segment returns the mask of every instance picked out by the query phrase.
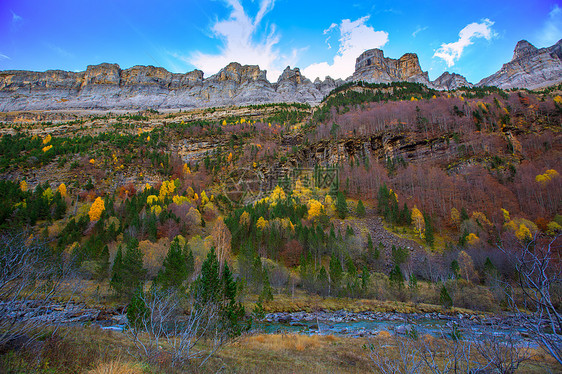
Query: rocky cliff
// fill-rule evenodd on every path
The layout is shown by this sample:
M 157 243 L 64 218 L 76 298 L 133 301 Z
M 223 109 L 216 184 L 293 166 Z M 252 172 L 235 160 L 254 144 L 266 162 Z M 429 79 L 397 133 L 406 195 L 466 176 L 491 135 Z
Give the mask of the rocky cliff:
M 286 102 L 318 103 L 331 91 L 345 82 L 328 77 L 323 81 L 317 79 L 313 82 L 302 75 L 299 69 L 287 67 L 276 82 L 272 83 L 267 80 L 265 71 L 254 65 L 243 65 L 232 62 L 216 74 L 205 79 L 202 71 L 196 70 L 183 74 L 172 73 L 163 68 L 148 66 L 136 66 L 123 70 L 116 64 L 89 65 L 84 72 L 51 71 L 41 72 L 19 71 L 0 71 L 0 111 L 91 109 L 104 110 L 123 110 L 189 108 Z M 516 46 L 512 60 L 503 66 L 501 70 L 478 83 L 479 86 L 492 85 L 502 88 L 522 87 L 531 89 L 562 82 L 562 40 L 550 47 L 538 49 L 526 41 L 520 41 Z M 355 73 L 345 81 L 365 81 L 371 83 L 387 83 L 399 81 L 417 82 L 439 90 L 453 90 L 463 86 L 472 86 L 463 76 L 446 72 L 434 81 L 430 81 L 427 72 L 422 71 L 417 54 L 408 53 L 397 59 L 385 57 L 381 49 L 372 49 L 364 52 L 356 60 Z
M 356 59 L 355 72 L 350 80 L 357 81 L 364 81 L 370 83 L 387 83 L 399 81 L 417 82 L 428 85 L 430 83 L 427 72 L 422 71 L 416 54 L 410 53 L 405 54 L 398 59 L 384 57 L 383 51 L 379 49 L 372 49 L 364 52 Z
M 432 86 L 439 89 L 450 90 L 454 90 L 464 86 L 469 87 L 473 87 L 473 84 L 469 83 L 464 76 L 454 73 L 445 72 L 435 80 L 431 82 Z
M 49 71 L 43 72 L 15 71 L 0 71 L 0 111 L 86 109 L 113 110 L 121 109 L 168 108 L 189 108 L 281 102 L 298 102 L 317 103 L 334 88 L 344 82 L 340 80 L 336 81 L 328 77 L 323 81 L 312 82 L 301 75 L 300 70 L 287 67 L 276 83 L 270 83 L 266 78 L 266 72 L 256 66 L 231 63 L 216 74 L 206 79 L 201 71 L 197 70 L 183 74 L 174 74 L 164 69 L 151 66 L 137 66 L 123 70 L 117 64 L 90 65 L 84 72 Z
M 551 47 L 538 49 L 527 41 L 523 40 L 518 42 L 515 48 L 512 60 L 502 66 L 500 70 L 494 74 L 480 81 L 477 86 L 495 86 L 506 89 L 513 88 L 522 88 L 533 89 L 556 84 L 562 83 L 562 39 Z

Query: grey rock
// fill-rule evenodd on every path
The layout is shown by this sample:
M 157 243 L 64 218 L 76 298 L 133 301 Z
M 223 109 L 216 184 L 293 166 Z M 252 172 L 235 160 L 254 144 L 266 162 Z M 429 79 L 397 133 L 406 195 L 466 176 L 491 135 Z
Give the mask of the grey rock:
M 450 74 L 449 72 L 445 72 L 435 80 L 430 83 L 434 86 L 433 87 L 444 90 L 455 90 L 463 86 L 468 87 L 473 87 L 473 84 L 469 83 L 464 76 L 454 73 Z
M 518 88 L 522 88 L 533 89 L 562 83 L 562 39 L 551 47 L 538 49 L 526 40 L 523 40 L 518 42 L 515 48 L 512 60 L 502 66 L 500 70 L 492 75 L 480 81 L 476 86 L 496 86 L 503 89 Z
M 275 85 L 266 80 L 266 72 L 255 65 L 242 65 L 238 63 L 231 63 L 211 77 L 204 79 L 203 72 L 197 70 L 183 74 L 170 73 L 166 69 L 150 66 L 136 66 L 123 70 L 116 64 L 103 63 L 98 65 L 91 65 L 83 72 L 50 71 L 42 72 L 18 71 L 0 71 L 0 111 L 85 109 L 86 110 L 112 110 L 127 109 L 138 110 L 150 108 L 166 109 L 173 108 L 192 108 L 286 102 L 296 102 L 317 104 L 334 88 L 343 83 L 330 78 L 314 83 L 302 76 L 299 69 L 286 68 Z
M 388 83 L 402 81 L 415 82 L 430 85 L 430 83 L 427 72 L 422 72 L 419 62 L 417 54 L 411 53 L 404 54 L 400 59 L 395 59 L 384 57 L 383 51 L 379 49 L 370 49 L 361 54 L 356 60 L 355 68 L 355 72 L 349 80 L 358 81 L 364 81 L 368 83 Z

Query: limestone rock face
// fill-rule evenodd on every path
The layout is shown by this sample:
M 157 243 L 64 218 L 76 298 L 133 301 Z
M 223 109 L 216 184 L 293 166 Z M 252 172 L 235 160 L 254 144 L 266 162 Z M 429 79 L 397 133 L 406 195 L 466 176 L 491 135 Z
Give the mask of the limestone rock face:
M 387 83 L 399 81 L 417 82 L 428 85 L 430 84 L 427 72 L 422 72 L 417 55 L 413 53 L 408 53 L 397 59 L 384 57 L 383 51 L 379 49 L 372 49 L 364 52 L 356 59 L 355 72 L 349 80 L 356 81 L 365 81 L 369 83 Z
M 313 83 L 301 74 L 298 68 L 293 69 L 287 68 L 276 83 L 270 83 L 266 77 L 266 72 L 255 65 L 242 65 L 238 63 L 231 63 L 216 74 L 205 79 L 202 71 L 196 70 L 183 74 L 172 73 L 163 68 L 148 66 L 136 66 L 123 70 L 116 64 L 103 63 L 99 65 L 91 65 L 83 72 L 50 71 L 42 72 L 18 71 L 0 71 L 0 111 L 90 109 L 103 110 L 161 108 L 192 108 L 233 105 L 243 105 L 280 102 L 304 102 L 314 104 L 319 103 L 326 94 L 338 85 L 343 84 L 341 80 L 335 81 L 331 78 Z
M 438 89 L 447 90 L 454 90 L 464 86 L 469 87 L 473 87 L 473 85 L 467 81 L 465 77 L 461 75 L 454 73 L 450 74 L 449 72 L 445 72 L 435 80 L 431 82 L 432 86 Z
M 557 84 L 562 82 L 562 39 L 551 47 L 538 49 L 527 41 L 523 40 L 518 42 L 515 48 L 512 60 L 502 66 L 500 70 L 494 74 L 480 81 L 477 86 L 495 86 L 506 89 L 513 88 L 522 88 L 533 89 L 551 85 Z
M 307 78 L 302 75 L 299 68 L 292 69 L 288 66 L 279 77 L 276 86 L 276 92 L 283 96 L 292 96 L 298 99 L 299 102 L 310 102 L 308 103 L 320 102 L 325 95 L 322 85 L 318 86 L 313 83 Z

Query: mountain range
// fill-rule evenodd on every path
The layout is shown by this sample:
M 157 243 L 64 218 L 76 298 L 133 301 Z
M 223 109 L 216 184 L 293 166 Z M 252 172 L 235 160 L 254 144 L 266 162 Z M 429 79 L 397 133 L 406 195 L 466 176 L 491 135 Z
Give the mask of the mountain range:
M 31 110 L 61 110 L 78 109 L 91 110 L 200 108 L 205 107 L 290 102 L 317 104 L 333 89 L 349 81 L 365 81 L 369 83 L 387 83 L 399 81 L 417 82 L 439 90 L 453 90 L 463 86 L 474 86 L 459 74 L 446 72 L 433 81 L 429 80 L 428 73 L 422 70 L 416 53 L 408 53 L 397 59 L 385 57 L 381 49 L 370 49 L 361 54 L 356 61 L 354 74 L 346 80 L 327 78 L 323 80 L 317 79 L 313 82 L 302 75 L 299 68 L 286 68 L 275 83 L 269 82 L 266 77 L 266 72 L 255 65 L 242 65 L 234 61 L 214 75 L 205 79 L 202 71 L 196 70 L 183 74 L 170 72 L 163 68 L 150 66 L 136 66 L 123 70 L 116 64 L 103 63 L 98 65 L 90 65 L 84 72 L 72 72 L 57 70 L 42 72 L 20 71 L 0 71 L 0 112 Z M 562 39 L 551 47 L 539 49 L 524 40 L 517 43 L 512 60 L 504 65 L 498 72 L 480 81 L 476 86 L 496 86 L 500 88 L 522 88 L 533 89 L 562 83 Z

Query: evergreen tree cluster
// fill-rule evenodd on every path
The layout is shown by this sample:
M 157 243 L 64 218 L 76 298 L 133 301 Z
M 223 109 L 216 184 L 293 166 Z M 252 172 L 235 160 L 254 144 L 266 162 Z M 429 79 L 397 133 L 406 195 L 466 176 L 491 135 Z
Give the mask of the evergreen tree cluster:
M 410 212 L 405 202 L 402 209 L 399 208 L 398 202 L 395 194 L 384 184 L 379 189 L 377 196 L 378 202 L 378 211 L 384 218 L 388 222 L 396 225 L 407 226 L 411 225 L 412 220 Z

